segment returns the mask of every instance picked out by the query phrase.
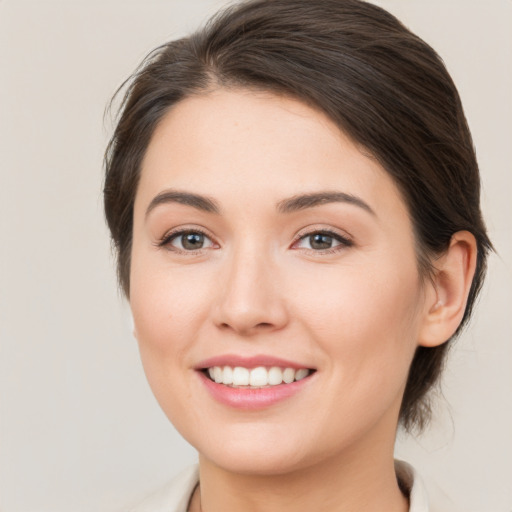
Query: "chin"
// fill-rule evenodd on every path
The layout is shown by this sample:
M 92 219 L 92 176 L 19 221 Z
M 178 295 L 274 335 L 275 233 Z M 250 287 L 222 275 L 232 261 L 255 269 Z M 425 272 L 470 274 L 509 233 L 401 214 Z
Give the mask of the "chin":
M 263 449 L 243 450 L 230 449 L 222 450 L 210 450 L 206 453 L 200 453 L 200 458 L 208 459 L 212 463 L 225 471 L 242 475 L 254 475 L 265 476 L 286 474 L 303 468 L 307 464 L 295 454 L 282 453 L 282 451 L 276 452 L 269 452 Z
M 187 439 L 198 450 L 201 459 L 205 459 L 216 466 L 233 473 L 248 475 L 275 475 L 286 474 L 312 465 L 321 460 L 324 454 L 319 453 L 315 439 L 311 439 L 299 432 L 290 433 L 289 428 L 276 425 L 272 425 L 267 428 L 261 424 L 247 425 L 241 424 L 228 429 L 227 435 L 219 435 L 199 436 L 195 439 Z

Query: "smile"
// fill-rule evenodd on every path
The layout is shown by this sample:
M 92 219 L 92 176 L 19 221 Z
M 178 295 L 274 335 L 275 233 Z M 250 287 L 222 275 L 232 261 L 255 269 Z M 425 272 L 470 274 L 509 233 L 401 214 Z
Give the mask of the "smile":
M 298 394 L 302 395 L 316 382 L 317 368 L 308 368 L 305 364 L 268 355 L 244 356 L 228 354 L 205 359 L 195 367 L 196 373 L 209 396 L 217 402 L 234 410 L 245 411 L 254 411 L 268 408 L 288 400 Z
M 248 368 L 240 366 L 214 366 L 206 369 L 205 374 L 213 381 L 218 384 L 222 384 L 234 388 L 240 388 L 257 389 L 288 384 L 301 380 L 309 376 L 312 371 L 306 368 L 294 369 L 296 368 L 273 366 L 269 368 L 263 366 L 259 366 L 254 368 Z

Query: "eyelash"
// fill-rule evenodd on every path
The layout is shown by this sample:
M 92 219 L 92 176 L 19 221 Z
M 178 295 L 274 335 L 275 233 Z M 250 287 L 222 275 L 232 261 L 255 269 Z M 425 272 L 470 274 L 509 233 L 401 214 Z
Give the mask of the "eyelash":
M 215 243 L 210 235 L 205 231 L 199 228 L 193 227 L 195 228 L 178 228 L 167 233 L 158 241 L 156 245 L 161 248 L 166 248 L 167 250 L 175 252 L 179 254 L 194 255 L 200 254 L 203 248 L 195 250 L 184 250 L 174 247 L 170 245 L 172 241 L 184 235 L 189 234 L 198 234 L 202 235 L 209 240 L 215 245 Z
M 309 231 L 299 233 L 292 244 L 292 248 L 299 243 L 299 242 L 315 235 L 323 235 L 331 238 L 340 244 L 330 248 L 319 250 L 304 248 L 302 250 L 306 251 L 310 254 L 318 255 L 333 254 L 353 246 L 354 242 L 349 238 L 333 230 L 325 229 L 313 229 Z M 300 250 L 300 248 L 296 248 L 295 250 Z
M 349 238 L 329 229 L 313 229 L 307 232 L 303 232 L 296 236 L 290 247 L 295 250 L 301 250 L 295 247 L 299 242 L 315 235 L 321 235 L 328 236 L 340 244 L 335 247 L 319 250 L 305 248 L 301 249 L 311 254 L 319 255 L 330 254 L 338 252 L 354 245 L 354 242 Z M 170 245 L 172 241 L 186 234 L 200 234 L 209 240 L 214 245 L 216 245 L 211 236 L 203 229 L 195 228 L 178 228 L 167 233 L 154 245 L 180 254 L 193 255 L 199 254 L 204 250 L 210 248 L 202 248 L 195 250 L 183 250 Z

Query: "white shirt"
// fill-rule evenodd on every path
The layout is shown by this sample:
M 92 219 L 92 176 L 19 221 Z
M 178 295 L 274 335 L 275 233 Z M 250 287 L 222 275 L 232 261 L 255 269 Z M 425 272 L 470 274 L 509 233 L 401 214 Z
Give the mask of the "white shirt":
M 129 512 L 187 512 L 187 508 L 192 494 L 198 483 L 199 477 L 199 470 L 197 465 L 188 468 L 165 486 L 158 491 L 147 498 L 136 507 L 129 509 Z M 408 489 L 410 504 L 409 512 L 429 512 L 429 508 L 425 488 L 421 479 L 412 466 L 405 462 L 401 461 L 395 461 L 395 468 L 398 478 L 406 489 Z

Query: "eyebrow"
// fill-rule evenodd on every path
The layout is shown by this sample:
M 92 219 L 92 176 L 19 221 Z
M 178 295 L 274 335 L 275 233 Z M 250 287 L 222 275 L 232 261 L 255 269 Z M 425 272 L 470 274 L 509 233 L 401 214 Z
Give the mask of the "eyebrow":
M 160 193 L 152 199 L 146 211 L 146 218 L 150 212 L 158 206 L 164 204 L 173 203 L 177 203 L 190 206 L 197 209 L 210 213 L 218 214 L 220 213 L 220 209 L 216 201 L 212 198 L 205 196 L 192 193 L 173 190 L 167 190 Z
M 373 209 L 362 199 L 354 195 L 337 191 L 327 191 L 323 192 L 319 192 L 294 196 L 288 199 L 283 200 L 278 203 L 277 208 L 280 213 L 290 213 L 330 203 L 347 203 L 361 208 L 376 217 L 376 215 Z
M 330 203 L 345 203 L 357 206 L 375 216 L 374 210 L 364 201 L 360 198 L 354 195 L 337 191 L 325 191 L 298 195 L 283 200 L 277 203 L 277 210 L 281 213 L 290 213 Z M 220 214 L 220 208 L 217 202 L 213 198 L 189 192 L 173 190 L 167 190 L 160 193 L 152 199 L 146 211 L 146 216 L 159 205 L 171 203 L 176 203 L 186 205 L 208 213 Z

